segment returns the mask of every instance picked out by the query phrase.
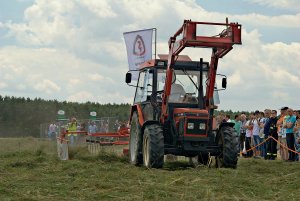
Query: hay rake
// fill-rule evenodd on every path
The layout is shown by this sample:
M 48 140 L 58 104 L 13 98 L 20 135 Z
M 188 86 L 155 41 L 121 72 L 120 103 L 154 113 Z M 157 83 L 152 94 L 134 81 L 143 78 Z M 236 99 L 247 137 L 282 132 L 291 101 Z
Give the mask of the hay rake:
M 68 152 L 68 147 L 74 147 L 87 146 L 88 150 L 91 154 L 97 154 L 102 150 L 104 146 L 123 145 L 125 146 L 129 144 L 128 137 L 129 139 L 129 128 L 125 127 L 122 128 L 121 128 L 116 132 L 103 133 L 99 132 L 95 133 L 89 133 L 86 131 L 77 131 L 69 132 L 65 130 L 62 130 L 60 137 L 57 137 L 57 142 L 58 156 L 63 160 L 67 160 L 66 154 L 68 154 L 64 152 Z M 128 147 L 124 147 L 126 148 L 123 148 L 123 154 L 128 154 Z M 72 140 L 71 139 L 72 137 L 76 138 Z

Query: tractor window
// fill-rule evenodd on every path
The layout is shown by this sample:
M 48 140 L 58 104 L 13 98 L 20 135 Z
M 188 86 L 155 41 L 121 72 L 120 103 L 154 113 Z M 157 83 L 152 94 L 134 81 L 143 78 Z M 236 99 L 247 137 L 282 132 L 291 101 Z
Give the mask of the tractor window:
M 197 71 L 176 70 L 175 73 L 175 83 L 174 81 L 171 87 L 171 92 L 169 100 L 171 102 L 175 102 L 194 103 L 198 103 L 198 92 L 200 77 L 200 73 L 201 72 Z
M 199 71 L 179 70 L 175 70 L 174 72 L 173 79 L 169 101 L 169 102 L 178 103 L 198 103 L 198 89 L 200 86 L 199 81 L 200 83 L 200 73 Z M 159 91 L 164 89 L 166 70 L 160 70 L 158 71 L 158 75 L 157 90 Z M 204 77 L 203 81 L 207 80 L 206 79 L 204 73 Z M 205 86 L 204 82 L 202 86 Z
M 214 88 L 213 100 L 215 105 L 221 104 L 220 103 L 219 94 L 217 89 L 218 89 L 217 85 L 218 85 L 216 80 Z M 206 83 L 208 82 L 207 73 L 206 73 L 204 77 L 205 84 L 204 85 L 206 90 Z
M 218 90 L 215 89 L 218 89 L 217 84 L 216 82 L 215 85 L 214 89 L 215 87 L 213 99 L 214 100 L 214 104 L 216 105 L 220 104 L 220 102 Z
M 151 72 L 150 74 L 148 70 L 147 70 L 140 73 L 138 82 L 136 92 L 135 98 L 134 102 L 136 103 L 138 102 L 142 102 L 147 100 L 147 96 L 151 95 L 152 91 L 152 84 L 153 76 Z
M 164 90 L 165 81 L 166 75 L 166 70 L 158 70 L 157 81 L 157 91 L 161 91 Z
M 198 89 L 200 86 L 199 81 L 200 83 L 200 72 L 198 71 L 180 70 L 174 70 L 175 74 L 173 76 L 173 80 L 171 90 L 171 94 L 169 100 L 169 102 L 180 103 L 198 103 Z M 160 91 L 164 90 L 165 81 L 166 75 L 166 70 L 160 69 L 158 72 L 157 90 Z M 207 75 L 207 71 L 203 71 L 203 82 L 202 84 L 203 88 L 199 90 L 201 91 L 202 89 L 204 96 L 206 93 L 206 85 L 208 81 Z M 214 90 L 214 104 L 218 104 L 220 103 L 218 91 Z M 215 88 L 217 88 L 217 84 L 216 83 Z

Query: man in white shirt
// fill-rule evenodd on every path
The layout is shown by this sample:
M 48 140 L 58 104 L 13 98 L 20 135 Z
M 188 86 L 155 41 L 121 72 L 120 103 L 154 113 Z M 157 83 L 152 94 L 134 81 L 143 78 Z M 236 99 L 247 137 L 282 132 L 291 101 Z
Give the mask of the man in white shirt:
M 254 114 L 255 116 L 253 120 L 253 145 L 256 146 L 260 144 L 260 135 L 259 137 L 260 132 L 259 117 L 260 113 L 257 109 Z M 254 152 L 254 156 L 255 158 L 259 158 L 260 156 L 260 150 L 261 150 L 260 146 L 259 146 L 255 148 Z
M 254 114 L 250 114 L 249 119 L 246 123 L 245 126 L 246 130 L 245 141 L 245 149 L 247 152 L 245 157 L 252 157 L 253 155 L 253 151 L 249 149 L 251 149 L 251 140 L 253 133 L 253 124 Z M 250 151 L 247 151 L 248 150 Z

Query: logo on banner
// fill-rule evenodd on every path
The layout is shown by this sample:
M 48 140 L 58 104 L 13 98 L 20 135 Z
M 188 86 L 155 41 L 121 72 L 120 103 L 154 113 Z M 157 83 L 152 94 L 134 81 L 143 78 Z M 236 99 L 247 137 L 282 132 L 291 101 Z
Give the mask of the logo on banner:
M 143 56 L 145 54 L 146 50 L 145 44 L 142 37 L 139 35 L 137 35 L 134 42 L 133 47 L 133 54 L 137 56 Z

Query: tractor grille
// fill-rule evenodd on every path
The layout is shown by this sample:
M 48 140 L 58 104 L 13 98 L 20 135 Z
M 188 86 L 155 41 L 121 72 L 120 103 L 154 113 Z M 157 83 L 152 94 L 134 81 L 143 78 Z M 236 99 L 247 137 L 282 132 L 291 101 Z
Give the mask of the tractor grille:
M 186 128 L 186 134 L 202 135 L 206 135 L 207 127 L 207 120 L 203 119 L 187 119 Z

